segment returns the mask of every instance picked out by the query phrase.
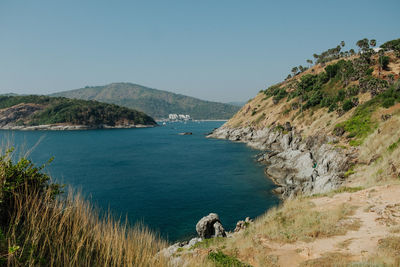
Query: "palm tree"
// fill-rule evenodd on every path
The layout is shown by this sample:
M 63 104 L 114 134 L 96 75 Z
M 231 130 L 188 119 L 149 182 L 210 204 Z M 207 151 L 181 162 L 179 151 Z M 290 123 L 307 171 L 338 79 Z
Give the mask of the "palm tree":
M 310 68 L 313 63 L 313 61 L 309 59 L 308 58 L 306 62 L 311 65 L 310 66 Z
M 350 55 L 354 55 L 355 54 L 355 50 L 354 49 L 350 49 L 349 51 Z
M 376 40 L 375 39 L 371 39 L 369 43 L 371 45 L 369 46 L 375 47 L 376 45 Z
M 298 67 L 293 67 L 291 71 L 293 74 L 294 77 L 296 75 L 298 71 Z
M 342 40 L 340 44 L 343 48 L 345 46 L 345 42 L 343 41 Z

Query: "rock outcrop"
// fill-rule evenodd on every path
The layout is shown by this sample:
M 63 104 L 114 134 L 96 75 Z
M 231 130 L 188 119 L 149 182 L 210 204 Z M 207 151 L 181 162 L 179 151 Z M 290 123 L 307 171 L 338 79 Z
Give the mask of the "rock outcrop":
M 200 238 L 224 237 L 226 237 L 226 234 L 224 229 L 220 221 L 218 214 L 214 213 L 210 213 L 210 214 L 206 216 L 199 220 L 199 221 L 196 225 L 196 230 Z
M 212 138 L 225 139 L 247 143 L 250 147 L 265 151 L 258 156 L 258 161 L 266 164 L 265 172 L 267 176 L 273 180 L 278 186 L 274 191 L 282 196 L 282 198 L 290 198 L 299 194 L 308 195 L 326 192 L 339 187 L 345 178 L 345 173 L 351 165 L 354 158 L 354 151 L 349 152 L 329 144 L 335 142 L 336 137 L 323 135 L 317 135 L 309 137 L 303 140 L 302 136 L 287 122 L 284 126 L 275 126 L 258 130 L 249 127 L 239 128 L 230 128 L 223 126 L 213 131 L 208 137 Z
M 234 232 L 238 232 L 247 228 L 250 224 L 251 223 L 253 223 L 253 220 L 248 217 L 247 216 L 245 220 L 241 220 L 237 222 L 236 227 L 234 230 Z

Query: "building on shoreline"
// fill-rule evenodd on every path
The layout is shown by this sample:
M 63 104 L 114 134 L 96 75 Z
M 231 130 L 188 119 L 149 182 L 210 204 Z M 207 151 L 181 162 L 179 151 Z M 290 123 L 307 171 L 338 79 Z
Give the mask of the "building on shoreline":
M 168 119 L 170 121 L 186 121 L 191 120 L 191 119 L 190 115 L 178 114 L 169 114 Z

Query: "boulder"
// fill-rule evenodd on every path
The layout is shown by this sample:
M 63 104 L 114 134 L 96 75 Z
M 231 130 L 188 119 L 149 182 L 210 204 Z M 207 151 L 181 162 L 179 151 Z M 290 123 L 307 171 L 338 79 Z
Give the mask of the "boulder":
M 227 237 L 224 229 L 219 219 L 219 218 L 218 214 L 214 213 L 210 213 L 210 214 L 206 216 L 199 220 L 199 221 L 196 225 L 196 230 L 198 234 L 201 238 L 224 237 Z

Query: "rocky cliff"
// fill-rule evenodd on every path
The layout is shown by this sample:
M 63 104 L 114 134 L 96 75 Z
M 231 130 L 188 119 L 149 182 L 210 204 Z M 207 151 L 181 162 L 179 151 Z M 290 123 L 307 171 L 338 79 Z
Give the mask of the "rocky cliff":
M 224 126 L 216 130 L 207 137 L 244 142 L 253 148 L 264 151 L 258 157 L 258 161 L 262 162 L 266 164 L 265 172 L 267 176 L 273 180 L 278 186 L 275 190 L 276 193 L 281 194 L 283 198 L 294 197 L 300 193 L 306 195 L 322 193 L 330 191 L 339 187 L 344 180 L 346 171 L 348 170 L 355 158 L 355 150 L 348 151 L 329 144 L 338 142 L 336 137 L 320 135 L 310 136 L 303 140 L 302 136 L 288 123 L 283 126 L 278 126 L 268 127 L 258 130 L 250 127 L 236 128 L 231 128 Z

